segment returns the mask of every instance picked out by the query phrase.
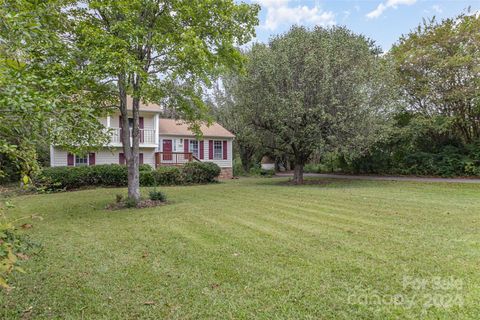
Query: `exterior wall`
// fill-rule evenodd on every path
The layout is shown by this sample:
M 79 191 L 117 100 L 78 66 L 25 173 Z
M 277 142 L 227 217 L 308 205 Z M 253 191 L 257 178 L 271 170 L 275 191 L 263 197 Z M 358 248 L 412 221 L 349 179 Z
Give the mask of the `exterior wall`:
M 121 148 L 113 148 L 110 150 L 102 150 L 95 152 L 95 165 L 106 164 L 119 164 L 119 153 L 123 152 Z M 68 152 L 64 150 L 58 148 L 52 147 L 51 160 L 51 166 L 68 166 L 67 160 Z M 140 153 L 143 153 L 144 162 L 142 163 L 151 165 L 153 167 L 155 166 L 155 162 L 154 149 L 150 148 L 140 148 Z
M 144 118 L 144 129 L 155 129 L 154 124 L 154 119 L 155 115 L 151 113 L 146 113 L 140 112 L 139 116 Z M 110 116 L 110 127 L 117 128 L 121 127 L 120 126 L 119 120 L 120 114 L 121 113 L 115 113 Z M 107 118 L 105 117 L 100 120 L 102 124 L 107 125 Z
M 261 166 L 262 169 L 266 170 L 270 170 L 275 169 L 275 164 L 273 163 L 262 163 Z
M 222 168 L 232 168 L 232 162 L 233 156 L 232 145 L 233 139 L 229 138 L 206 138 L 204 141 L 204 157 L 200 160 L 203 162 L 212 162 L 218 164 Z M 227 160 L 219 159 L 209 159 L 209 140 L 218 140 L 222 141 L 227 140 Z M 169 136 L 163 135 L 165 136 L 160 136 L 159 147 L 159 151 L 163 151 L 163 139 L 172 140 L 173 152 L 184 152 L 184 148 L 183 141 L 186 139 L 193 140 L 195 139 L 191 137 L 177 136 Z M 179 141 L 182 140 L 182 142 Z

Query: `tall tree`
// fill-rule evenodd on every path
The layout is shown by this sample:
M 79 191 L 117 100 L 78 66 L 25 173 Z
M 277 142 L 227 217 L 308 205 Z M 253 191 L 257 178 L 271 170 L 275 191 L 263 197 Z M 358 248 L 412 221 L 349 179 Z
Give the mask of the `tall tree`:
M 301 27 L 294 27 L 287 33 L 272 39 L 268 45 L 256 44 L 248 54 L 247 75 L 240 80 L 240 103 L 258 134 L 262 136 L 264 145 L 289 155 L 294 159 L 294 181 L 299 184 L 303 183 L 303 166 L 315 150 L 322 151 L 337 150 L 351 157 L 366 151 L 369 145 L 378 138 L 379 118 L 375 116 L 384 111 L 388 100 L 383 94 L 383 84 L 380 77 L 382 73 L 378 48 L 370 41 L 343 28 L 336 27 L 329 29 L 317 27 L 310 31 Z
M 235 134 L 235 144 L 242 163 L 243 170 L 248 173 L 253 163 L 253 159 L 256 153 L 261 150 L 261 141 L 255 131 L 251 123 L 243 111 L 244 106 L 240 105 L 239 94 L 238 75 L 231 73 L 222 77 L 215 88 L 210 100 L 216 120 L 233 133 Z
M 480 14 L 464 14 L 438 22 L 434 20 L 426 21 L 416 29 L 400 39 L 390 52 L 396 67 L 399 82 L 409 106 L 408 110 L 417 116 L 422 117 L 424 122 L 436 124 L 439 132 L 453 133 L 462 139 L 464 143 L 472 143 L 480 138 Z
M 122 127 L 128 128 L 127 94 L 133 97 L 132 113 L 133 119 L 132 133 L 128 130 L 123 130 L 122 139 L 123 147 L 128 169 L 128 196 L 135 200 L 139 200 L 139 107 L 140 101 L 160 102 L 167 107 L 175 108 L 181 111 L 183 117 L 192 123 L 192 128 L 197 131 L 199 127 L 197 120 L 205 117 L 207 109 L 201 99 L 203 85 L 210 85 L 210 80 L 226 68 L 239 69 L 243 58 L 235 47 L 249 41 L 254 34 L 254 27 L 258 22 L 257 13 L 260 8 L 256 5 L 238 4 L 232 0 L 108 0 L 104 1 L 84 0 L 70 10 L 72 22 L 76 27 L 76 41 L 83 50 L 87 70 L 94 76 L 113 80 L 116 84 L 120 111 L 123 120 Z
M 18 170 L 26 180 L 35 173 L 38 168 L 35 145 L 51 143 L 64 146 L 75 152 L 81 152 L 103 144 L 107 138 L 102 132 L 98 117 L 103 114 L 108 106 L 107 92 L 109 88 L 86 76 L 78 62 L 78 52 L 68 39 L 69 28 L 67 14 L 61 10 L 65 5 L 64 1 L 52 0 L 44 1 L 12 0 L 0 1 L 0 79 L 0 154 L 16 165 Z

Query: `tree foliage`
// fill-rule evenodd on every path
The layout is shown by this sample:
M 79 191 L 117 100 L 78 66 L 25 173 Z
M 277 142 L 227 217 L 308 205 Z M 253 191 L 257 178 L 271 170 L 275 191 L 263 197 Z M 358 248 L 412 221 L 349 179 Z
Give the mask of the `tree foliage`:
M 167 1 L 155 0 L 121 0 L 97 1 L 89 0 L 83 2 L 84 6 L 74 7 L 71 11 L 76 32 L 76 40 L 87 62 L 86 69 L 92 76 L 113 80 L 116 84 L 123 129 L 128 127 L 127 95 L 131 95 L 133 99 L 132 111 L 133 123 L 132 136 L 129 130 L 123 130 L 122 139 L 125 156 L 129 171 L 129 197 L 138 200 L 140 196 L 139 189 L 139 101 L 160 103 L 164 106 L 178 109 L 183 118 L 190 121 L 194 130 L 199 131 L 199 119 L 205 119 L 208 111 L 202 99 L 202 85 L 210 85 L 211 79 L 227 68 L 240 68 L 243 59 L 236 47 L 250 40 L 254 33 L 254 27 L 257 23 L 258 5 L 237 4 L 232 0 L 195 0 L 189 1 L 171 0 Z
M 405 93 L 405 98 L 411 111 L 419 117 L 432 119 L 438 125 L 438 132 L 450 132 L 461 138 L 466 143 L 471 143 L 480 138 L 480 15 L 462 14 L 454 18 L 444 20 L 439 23 L 434 20 L 425 22 L 415 30 L 400 39 L 398 43 L 392 48 L 391 53 L 398 76 L 399 84 Z
M 15 164 L 24 176 L 30 176 L 38 169 L 35 146 L 39 144 L 52 143 L 65 146 L 69 150 L 80 152 L 87 149 L 92 149 L 106 141 L 97 117 L 106 111 L 105 93 L 108 88 L 101 85 L 84 73 L 78 61 L 78 49 L 70 42 L 69 27 L 66 14 L 61 10 L 65 4 L 63 1 L 47 1 L 5 0 L 0 3 L 0 87 L 0 152 L 7 159 Z
M 266 147 L 291 155 L 295 163 L 295 182 L 303 183 L 303 167 L 315 150 L 323 152 L 337 150 L 350 156 L 363 153 L 379 136 L 379 125 L 380 115 L 386 112 L 389 100 L 384 89 L 385 85 L 381 78 L 384 73 L 378 56 L 379 51 L 372 42 L 343 28 L 336 27 L 329 29 L 318 27 L 310 30 L 300 27 L 294 27 L 287 33 L 272 39 L 268 45 L 258 44 L 254 45 L 248 54 L 247 75 L 239 80 L 238 103 Z
M 256 132 L 249 119 L 244 111 L 245 106 L 241 105 L 239 82 L 239 74 L 230 73 L 222 76 L 218 84 L 215 88 L 212 97 L 210 97 L 210 102 L 216 120 L 235 135 L 234 145 L 239 155 L 244 173 L 248 173 L 253 164 L 256 153 L 265 151 L 262 145 L 260 137 Z

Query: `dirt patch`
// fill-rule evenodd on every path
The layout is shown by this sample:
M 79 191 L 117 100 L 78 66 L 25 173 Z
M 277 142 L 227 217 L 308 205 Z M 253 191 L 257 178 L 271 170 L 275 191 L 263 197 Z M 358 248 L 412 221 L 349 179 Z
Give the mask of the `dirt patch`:
M 335 181 L 331 179 L 305 179 L 303 184 L 299 184 L 295 183 L 292 179 L 290 179 L 286 181 L 282 181 L 277 184 L 282 185 L 296 186 L 309 185 L 326 185 L 330 184 Z
M 168 203 L 165 201 L 153 200 L 145 199 L 147 200 L 142 200 L 138 203 L 136 207 L 132 207 L 128 206 L 125 202 L 118 202 L 112 203 L 106 206 L 107 211 L 108 210 L 118 210 L 136 208 L 140 209 L 143 208 L 150 208 L 165 205 Z

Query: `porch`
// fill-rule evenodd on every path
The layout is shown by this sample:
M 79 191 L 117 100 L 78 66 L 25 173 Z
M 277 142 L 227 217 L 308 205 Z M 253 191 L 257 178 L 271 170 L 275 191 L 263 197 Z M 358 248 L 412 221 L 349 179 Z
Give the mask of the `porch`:
M 185 164 L 189 162 L 196 161 L 200 162 L 200 159 L 194 156 L 192 152 L 155 152 L 155 167 L 157 168 L 160 166 L 180 166 Z
M 152 129 L 139 129 L 140 135 L 140 142 L 141 146 L 147 145 L 157 147 L 158 143 L 156 139 L 156 130 Z M 122 129 L 117 127 L 110 127 L 107 129 L 109 129 L 111 137 L 111 144 L 117 145 L 121 145 L 121 137 Z M 128 129 L 130 130 L 130 136 L 132 136 L 132 129 Z

